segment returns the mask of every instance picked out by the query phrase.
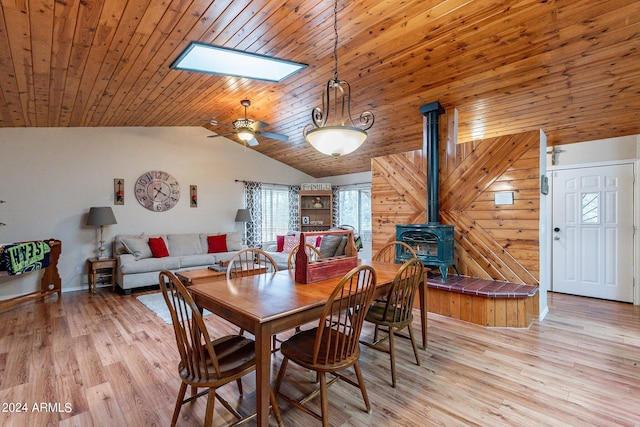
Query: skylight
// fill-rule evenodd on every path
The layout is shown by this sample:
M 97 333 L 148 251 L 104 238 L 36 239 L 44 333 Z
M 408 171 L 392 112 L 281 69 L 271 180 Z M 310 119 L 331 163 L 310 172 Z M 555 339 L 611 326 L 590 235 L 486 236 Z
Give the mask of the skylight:
M 307 65 L 232 49 L 192 42 L 170 67 L 173 69 L 246 78 L 276 82 L 280 82 L 286 78 L 307 67 Z

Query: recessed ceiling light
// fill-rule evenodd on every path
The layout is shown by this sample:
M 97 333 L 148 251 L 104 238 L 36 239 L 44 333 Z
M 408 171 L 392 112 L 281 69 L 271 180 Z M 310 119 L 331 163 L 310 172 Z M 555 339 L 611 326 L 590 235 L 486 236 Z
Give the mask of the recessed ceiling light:
M 174 69 L 197 72 L 239 77 L 276 82 L 280 82 L 286 78 L 307 67 L 307 65 L 266 56 L 232 49 L 192 42 L 170 67 Z

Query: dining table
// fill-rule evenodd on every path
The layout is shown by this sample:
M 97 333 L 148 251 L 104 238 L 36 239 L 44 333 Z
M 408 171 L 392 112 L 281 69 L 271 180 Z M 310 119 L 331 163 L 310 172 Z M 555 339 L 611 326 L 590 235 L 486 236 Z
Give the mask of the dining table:
M 294 270 L 284 270 L 273 273 L 264 273 L 251 276 L 201 282 L 188 287 L 195 302 L 201 310 L 205 309 L 253 334 L 255 339 L 257 426 L 268 426 L 270 398 L 271 362 L 271 337 L 275 334 L 314 321 L 318 321 L 329 296 L 343 276 L 336 277 L 306 284 L 295 282 Z M 372 265 L 376 273 L 376 289 L 374 297 L 385 295 L 401 265 L 359 259 L 360 264 Z M 427 346 L 427 334 L 426 277 L 420 285 L 420 305 L 423 348 Z

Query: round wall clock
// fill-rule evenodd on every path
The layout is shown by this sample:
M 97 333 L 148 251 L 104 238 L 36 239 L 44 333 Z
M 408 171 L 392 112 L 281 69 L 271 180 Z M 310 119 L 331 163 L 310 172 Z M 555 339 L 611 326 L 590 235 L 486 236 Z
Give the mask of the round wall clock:
M 134 189 L 136 198 L 142 206 L 149 210 L 158 212 L 167 211 L 176 205 L 180 197 L 180 187 L 176 179 L 171 175 L 163 171 L 155 170 L 142 174 L 136 181 Z

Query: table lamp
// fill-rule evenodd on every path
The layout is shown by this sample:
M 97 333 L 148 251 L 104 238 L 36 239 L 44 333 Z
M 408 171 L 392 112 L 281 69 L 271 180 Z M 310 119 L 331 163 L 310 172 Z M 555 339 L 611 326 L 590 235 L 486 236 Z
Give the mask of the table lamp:
M 246 230 L 246 223 L 248 222 L 252 222 L 251 214 L 249 210 L 247 209 L 238 209 L 236 214 L 235 221 L 236 222 L 242 222 L 243 224 L 243 243 L 247 245 Z
M 108 257 L 104 253 L 105 251 L 103 235 L 103 229 L 105 225 L 117 224 L 114 214 L 111 207 L 91 207 L 89 213 L 86 225 L 93 226 L 100 226 L 100 244 L 98 248 L 98 259 L 104 259 Z

